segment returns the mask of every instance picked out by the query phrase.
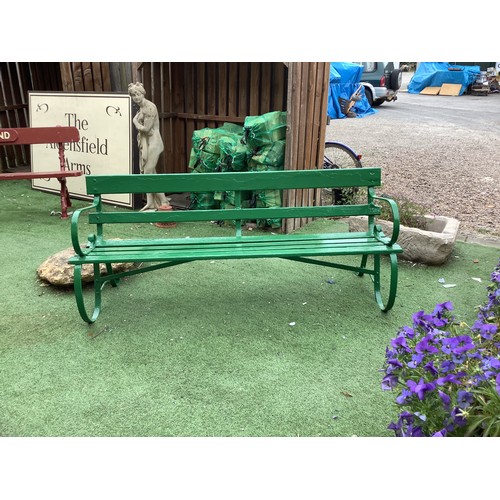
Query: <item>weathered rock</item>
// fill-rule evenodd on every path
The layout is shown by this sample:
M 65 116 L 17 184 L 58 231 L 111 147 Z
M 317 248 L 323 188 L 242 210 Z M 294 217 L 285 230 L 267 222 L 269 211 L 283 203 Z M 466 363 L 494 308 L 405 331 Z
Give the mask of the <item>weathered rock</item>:
M 39 266 L 37 270 L 38 276 L 43 280 L 55 286 L 68 286 L 73 285 L 74 281 L 73 277 L 74 267 L 67 262 L 75 253 L 72 247 L 57 253 L 50 257 Z M 94 281 L 93 265 L 90 264 L 82 266 L 82 281 L 85 283 Z M 138 264 L 132 263 L 119 263 L 117 264 L 112 264 L 113 272 L 121 272 L 134 268 Z M 100 264 L 101 274 L 106 274 L 106 268 L 104 264 Z
M 429 265 L 439 265 L 444 263 L 452 253 L 458 233 L 459 221 L 453 218 L 438 216 L 425 216 L 426 224 L 426 230 L 408 227 L 400 225 L 400 231 L 397 243 L 403 248 L 403 253 L 398 255 L 403 259 Z M 367 231 L 367 217 L 353 217 L 349 219 L 349 231 Z M 380 225 L 385 235 L 390 236 L 392 233 L 393 222 L 377 219 L 376 223 Z

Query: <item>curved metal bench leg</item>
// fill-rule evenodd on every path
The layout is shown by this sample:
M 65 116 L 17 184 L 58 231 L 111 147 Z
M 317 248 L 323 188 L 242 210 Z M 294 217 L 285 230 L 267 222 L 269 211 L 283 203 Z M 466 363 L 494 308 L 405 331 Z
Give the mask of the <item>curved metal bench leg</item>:
M 83 320 L 89 324 L 91 324 L 96 321 L 100 313 L 101 307 L 101 292 L 102 286 L 100 276 L 100 271 L 99 264 L 94 264 L 94 309 L 92 314 L 90 317 L 87 313 L 84 301 L 81 271 L 81 264 L 75 264 L 74 271 L 74 289 L 78 310 Z
M 376 301 L 383 312 L 389 311 L 392 307 L 395 301 L 396 296 L 398 275 L 397 258 L 397 254 L 389 254 L 391 270 L 389 296 L 386 304 L 385 305 L 381 295 L 380 272 L 380 255 L 374 255 L 374 269 L 375 273 L 374 278 L 374 289 Z

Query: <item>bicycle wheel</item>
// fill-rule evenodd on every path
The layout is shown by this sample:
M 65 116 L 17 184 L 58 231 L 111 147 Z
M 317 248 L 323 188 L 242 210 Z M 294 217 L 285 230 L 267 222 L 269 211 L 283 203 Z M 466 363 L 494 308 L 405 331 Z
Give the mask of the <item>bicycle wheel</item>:
M 361 159 L 361 155 L 357 155 L 351 148 L 341 143 L 335 142 L 326 142 L 325 145 L 323 168 L 362 168 Z
M 323 169 L 362 168 L 361 155 L 357 155 L 351 148 L 341 143 L 335 142 L 326 142 L 325 145 Z M 358 188 L 339 188 L 337 189 L 326 189 L 322 190 L 322 205 L 331 204 L 340 205 L 352 203 L 358 193 Z

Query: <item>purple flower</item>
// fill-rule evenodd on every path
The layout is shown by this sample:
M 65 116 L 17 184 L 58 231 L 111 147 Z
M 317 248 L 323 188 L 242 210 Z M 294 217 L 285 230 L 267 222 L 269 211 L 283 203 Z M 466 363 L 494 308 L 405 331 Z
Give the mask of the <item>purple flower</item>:
M 452 352 L 455 354 L 460 355 L 465 352 L 469 350 L 474 349 L 475 346 L 471 338 L 467 335 L 465 335 L 457 337 L 458 342 L 459 342 L 458 346 L 452 349 Z
M 390 358 L 397 357 L 397 353 L 398 354 L 395 350 L 389 350 L 388 346 L 387 348 L 386 346 L 386 358 Z
M 396 375 L 389 374 L 384 377 L 382 381 L 381 386 L 382 390 L 391 390 L 397 385 L 398 381 L 398 376 Z
M 427 352 L 432 353 L 438 353 L 439 351 L 435 346 L 430 343 L 433 339 L 431 337 L 427 336 L 428 337 L 424 337 L 416 346 L 415 349 L 417 353 L 423 353 Z
M 406 352 L 411 352 L 411 350 L 407 345 L 406 338 L 402 336 L 399 336 L 391 340 L 391 346 L 397 349 L 399 347 L 403 348 Z
M 445 437 L 447 433 L 447 432 L 446 428 L 444 428 L 439 431 L 438 431 L 431 436 L 433 437 Z
M 423 310 L 422 310 L 412 315 L 412 320 L 415 327 L 420 327 L 427 331 L 433 330 L 432 329 L 432 328 L 434 317 L 425 313 Z
M 406 338 L 412 339 L 414 338 L 416 334 L 414 329 L 407 326 L 404 326 L 401 331 Z
M 402 429 L 402 425 L 399 421 L 398 423 L 391 422 L 388 426 L 387 428 L 390 430 L 393 430 L 398 437 L 402 436 L 401 427 Z
M 443 353 L 447 354 L 451 354 L 452 350 L 458 346 L 459 345 L 459 341 L 456 337 L 452 337 L 450 338 L 445 338 L 441 339 L 442 348 L 441 349 Z
M 458 355 L 454 354 L 452 354 L 452 359 L 455 364 L 462 364 L 467 359 L 467 355 L 465 354 Z
M 467 374 L 464 372 L 458 372 L 457 374 L 453 374 L 451 373 L 443 377 L 438 378 L 435 382 L 439 385 L 443 385 L 447 383 L 459 384 L 461 383 L 459 379 L 459 378 L 463 378 Z
M 403 423 L 410 424 L 412 424 L 414 420 L 414 415 L 407 411 L 405 411 L 400 414 L 400 416 L 399 421 Z
M 393 366 L 395 368 L 402 368 L 403 366 L 401 362 L 396 358 L 391 358 L 393 359 L 388 359 L 387 362 L 388 364 Z
M 405 404 L 407 399 L 412 395 L 411 391 L 404 389 L 403 388 L 401 393 L 396 399 L 397 404 L 402 405 L 404 405 Z
M 449 301 L 439 304 L 437 304 L 433 312 L 434 315 L 440 315 L 445 311 L 449 311 L 453 310 L 453 306 L 451 302 Z
M 493 369 L 500 370 L 500 359 L 499 359 L 492 357 L 491 357 L 489 361 L 490 361 L 490 365 Z
M 472 327 L 472 330 L 478 331 L 481 337 L 486 340 L 492 340 L 493 336 L 497 333 L 497 325 L 488 323 L 485 324 L 478 320 L 477 320 Z
M 441 372 L 446 373 L 447 371 L 451 371 L 454 370 L 455 366 L 454 362 L 449 360 L 445 360 L 441 363 L 441 367 L 440 368 Z
M 413 354 L 412 356 L 412 360 L 407 364 L 409 368 L 416 368 L 422 361 L 424 357 L 424 354 Z
M 423 432 L 422 427 L 419 426 L 412 428 L 412 426 L 409 426 L 407 435 L 413 437 L 425 437 Z
M 440 390 L 438 390 L 438 393 L 443 403 L 443 404 L 446 408 L 449 407 L 451 400 L 451 398 L 445 393 Z
M 407 380 L 407 385 L 412 393 L 416 393 L 420 400 L 423 400 L 425 396 L 425 392 L 433 390 L 436 386 L 432 383 L 425 383 L 422 377 L 418 383 L 412 380 Z
M 471 405 L 473 401 L 473 394 L 467 391 L 461 390 L 459 390 L 457 394 L 457 403 L 460 408 L 464 409 Z
M 449 322 L 445 319 L 440 317 L 435 317 L 432 319 L 432 323 L 435 327 L 440 328 L 446 325 Z
M 500 360 L 497 360 L 499 359 L 492 357 L 488 357 L 490 358 L 483 358 L 482 361 L 481 367 L 483 371 L 486 378 L 494 377 L 497 373 L 497 372 L 500 368 Z
M 499 395 L 500 395 L 500 373 L 499 373 L 496 378 L 496 390 Z
M 451 417 L 453 418 L 453 424 L 457 426 L 458 427 L 462 427 L 466 425 L 466 420 L 460 411 L 460 408 L 456 407 L 455 407 L 451 413 Z
M 438 375 L 439 372 L 438 371 L 435 367 L 432 360 L 425 365 L 424 364 L 424 369 L 428 371 L 433 375 L 435 376 Z

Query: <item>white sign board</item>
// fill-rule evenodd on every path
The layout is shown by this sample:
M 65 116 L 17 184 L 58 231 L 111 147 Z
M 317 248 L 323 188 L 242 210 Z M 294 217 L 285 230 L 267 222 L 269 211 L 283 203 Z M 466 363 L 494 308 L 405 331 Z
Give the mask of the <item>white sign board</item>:
M 65 144 L 65 169 L 83 171 L 83 176 L 67 178 L 67 185 L 70 195 L 77 198 L 88 199 L 85 182 L 86 175 L 95 174 L 133 174 L 133 161 L 131 129 L 131 100 L 129 94 L 60 93 L 38 92 L 29 92 L 30 127 L 72 126 L 78 128 L 80 137 L 78 142 Z M 31 168 L 33 172 L 41 172 L 59 170 L 58 144 L 31 146 Z M 32 188 L 57 193 L 61 192 L 58 179 L 33 179 Z M 133 199 L 132 194 L 112 194 L 102 198 L 102 201 L 118 205 L 132 207 Z

